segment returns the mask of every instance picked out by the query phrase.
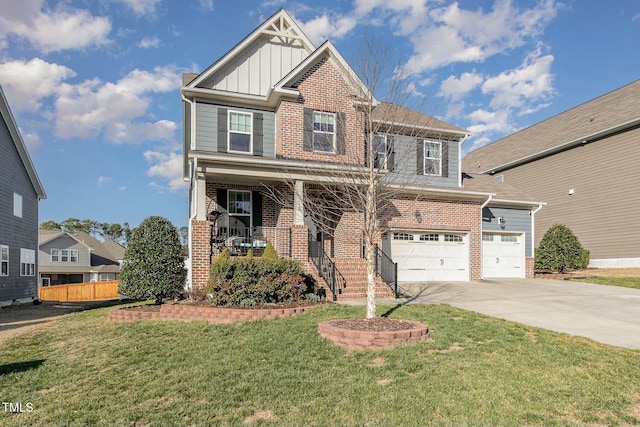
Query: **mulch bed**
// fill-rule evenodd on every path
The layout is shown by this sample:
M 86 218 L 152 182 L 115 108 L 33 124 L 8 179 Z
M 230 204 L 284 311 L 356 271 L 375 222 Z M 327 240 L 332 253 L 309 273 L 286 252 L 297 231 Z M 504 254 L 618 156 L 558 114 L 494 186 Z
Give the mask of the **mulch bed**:
M 405 321 L 397 319 L 391 319 L 384 317 L 377 317 L 375 318 L 370 318 L 344 319 L 331 321 L 331 325 L 344 329 L 363 331 L 395 331 L 406 330 L 415 328 L 415 325 Z

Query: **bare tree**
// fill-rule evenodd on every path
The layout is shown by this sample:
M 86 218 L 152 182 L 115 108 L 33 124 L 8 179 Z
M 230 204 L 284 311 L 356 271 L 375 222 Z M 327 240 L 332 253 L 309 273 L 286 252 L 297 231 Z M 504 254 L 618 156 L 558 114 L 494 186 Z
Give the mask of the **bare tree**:
M 317 179 L 312 171 L 314 164 L 309 164 L 309 184 L 304 187 L 304 212 L 326 234 L 331 236 L 335 232 L 341 217 L 346 212 L 355 213 L 360 219 L 353 225 L 357 235 L 361 235 L 367 266 L 367 318 L 376 317 L 376 294 L 375 247 L 383 232 L 394 224 L 381 221 L 381 217 L 389 217 L 391 211 L 398 211 L 393 201 L 400 197 L 416 200 L 420 198 L 419 184 L 421 179 L 416 172 L 416 151 L 422 137 L 433 136 L 431 118 L 402 106 L 408 97 L 406 82 L 401 68 L 391 66 L 389 50 L 376 40 L 366 37 L 362 46 L 358 75 L 345 73 L 350 84 L 356 91 L 351 95 L 361 121 L 358 125 L 364 132 L 364 152 L 358 153 L 358 157 L 325 172 L 322 179 Z M 295 183 L 292 178 L 279 188 L 270 188 L 271 197 L 282 205 L 291 204 L 291 195 L 295 190 Z M 374 94 L 384 85 L 387 89 L 386 102 L 380 102 Z M 407 160 L 413 158 L 412 168 L 407 168 Z M 336 161 L 327 156 L 326 162 Z M 337 113 L 336 120 L 342 120 Z

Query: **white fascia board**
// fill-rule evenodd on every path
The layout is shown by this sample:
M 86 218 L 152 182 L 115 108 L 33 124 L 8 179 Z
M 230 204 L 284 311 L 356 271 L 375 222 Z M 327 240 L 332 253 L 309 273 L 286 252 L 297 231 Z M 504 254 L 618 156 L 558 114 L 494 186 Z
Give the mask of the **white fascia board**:
M 418 129 L 433 132 L 437 132 L 460 136 L 462 138 L 458 140 L 458 143 L 463 143 L 471 134 L 468 132 L 464 132 L 448 129 L 444 129 L 426 126 L 420 126 L 402 123 L 398 122 L 394 122 L 381 120 L 372 120 L 376 123 L 394 128 L 394 127 L 401 128 L 414 129 Z
M 525 201 L 519 200 L 500 199 L 492 198 L 490 205 L 495 206 L 517 206 L 531 208 L 536 208 L 548 205 L 546 202 Z

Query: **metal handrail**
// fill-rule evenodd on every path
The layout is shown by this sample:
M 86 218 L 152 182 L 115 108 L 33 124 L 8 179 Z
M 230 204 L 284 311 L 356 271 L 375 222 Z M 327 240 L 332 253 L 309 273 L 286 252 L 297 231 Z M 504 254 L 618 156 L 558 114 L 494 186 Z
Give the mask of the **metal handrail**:
M 398 298 L 397 265 L 377 244 L 374 244 L 375 273 L 380 276 L 384 283 L 394 291 L 394 297 Z
M 316 267 L 319 275 L 323 278 L 333 295 L 333 301 L 336 301 L 337 297 L 337 289 L 345 287 L 346 281 L 340 272 L 337 270 L 335 262 L 330 258 L 324 249 L 324 245 L 322 240 L 313 239 L 312 233 L 309 231 L 308 246 L 308 256 Z

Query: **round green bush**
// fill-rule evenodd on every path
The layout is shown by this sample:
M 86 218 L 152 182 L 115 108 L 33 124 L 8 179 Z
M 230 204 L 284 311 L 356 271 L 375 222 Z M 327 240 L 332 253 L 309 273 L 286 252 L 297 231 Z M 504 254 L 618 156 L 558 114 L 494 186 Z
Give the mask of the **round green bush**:
M 555 224 L 547 230 L 535 252 L 535 268 L 541 270 L 553 270 L 562 273 L 569 269 L 584 268 L 589 262 L 589 252 L 583 248 L 576 235 L 572 232 L 570 228 L 562 224 Z
M 135 229 L 130 242 L 125 252 L 124 262 L 121 270 L 118 290 L 121 295 L 137 300 L 154 299 L 157 304 L 161 304 L 163 300 L 177 297 L 184 289 L 186 274 L 183 257 L 181 253 L 182 249 L 177 229 L 167 219 L 157 216 L 151 216 L 142 221 L 139 227 Z

